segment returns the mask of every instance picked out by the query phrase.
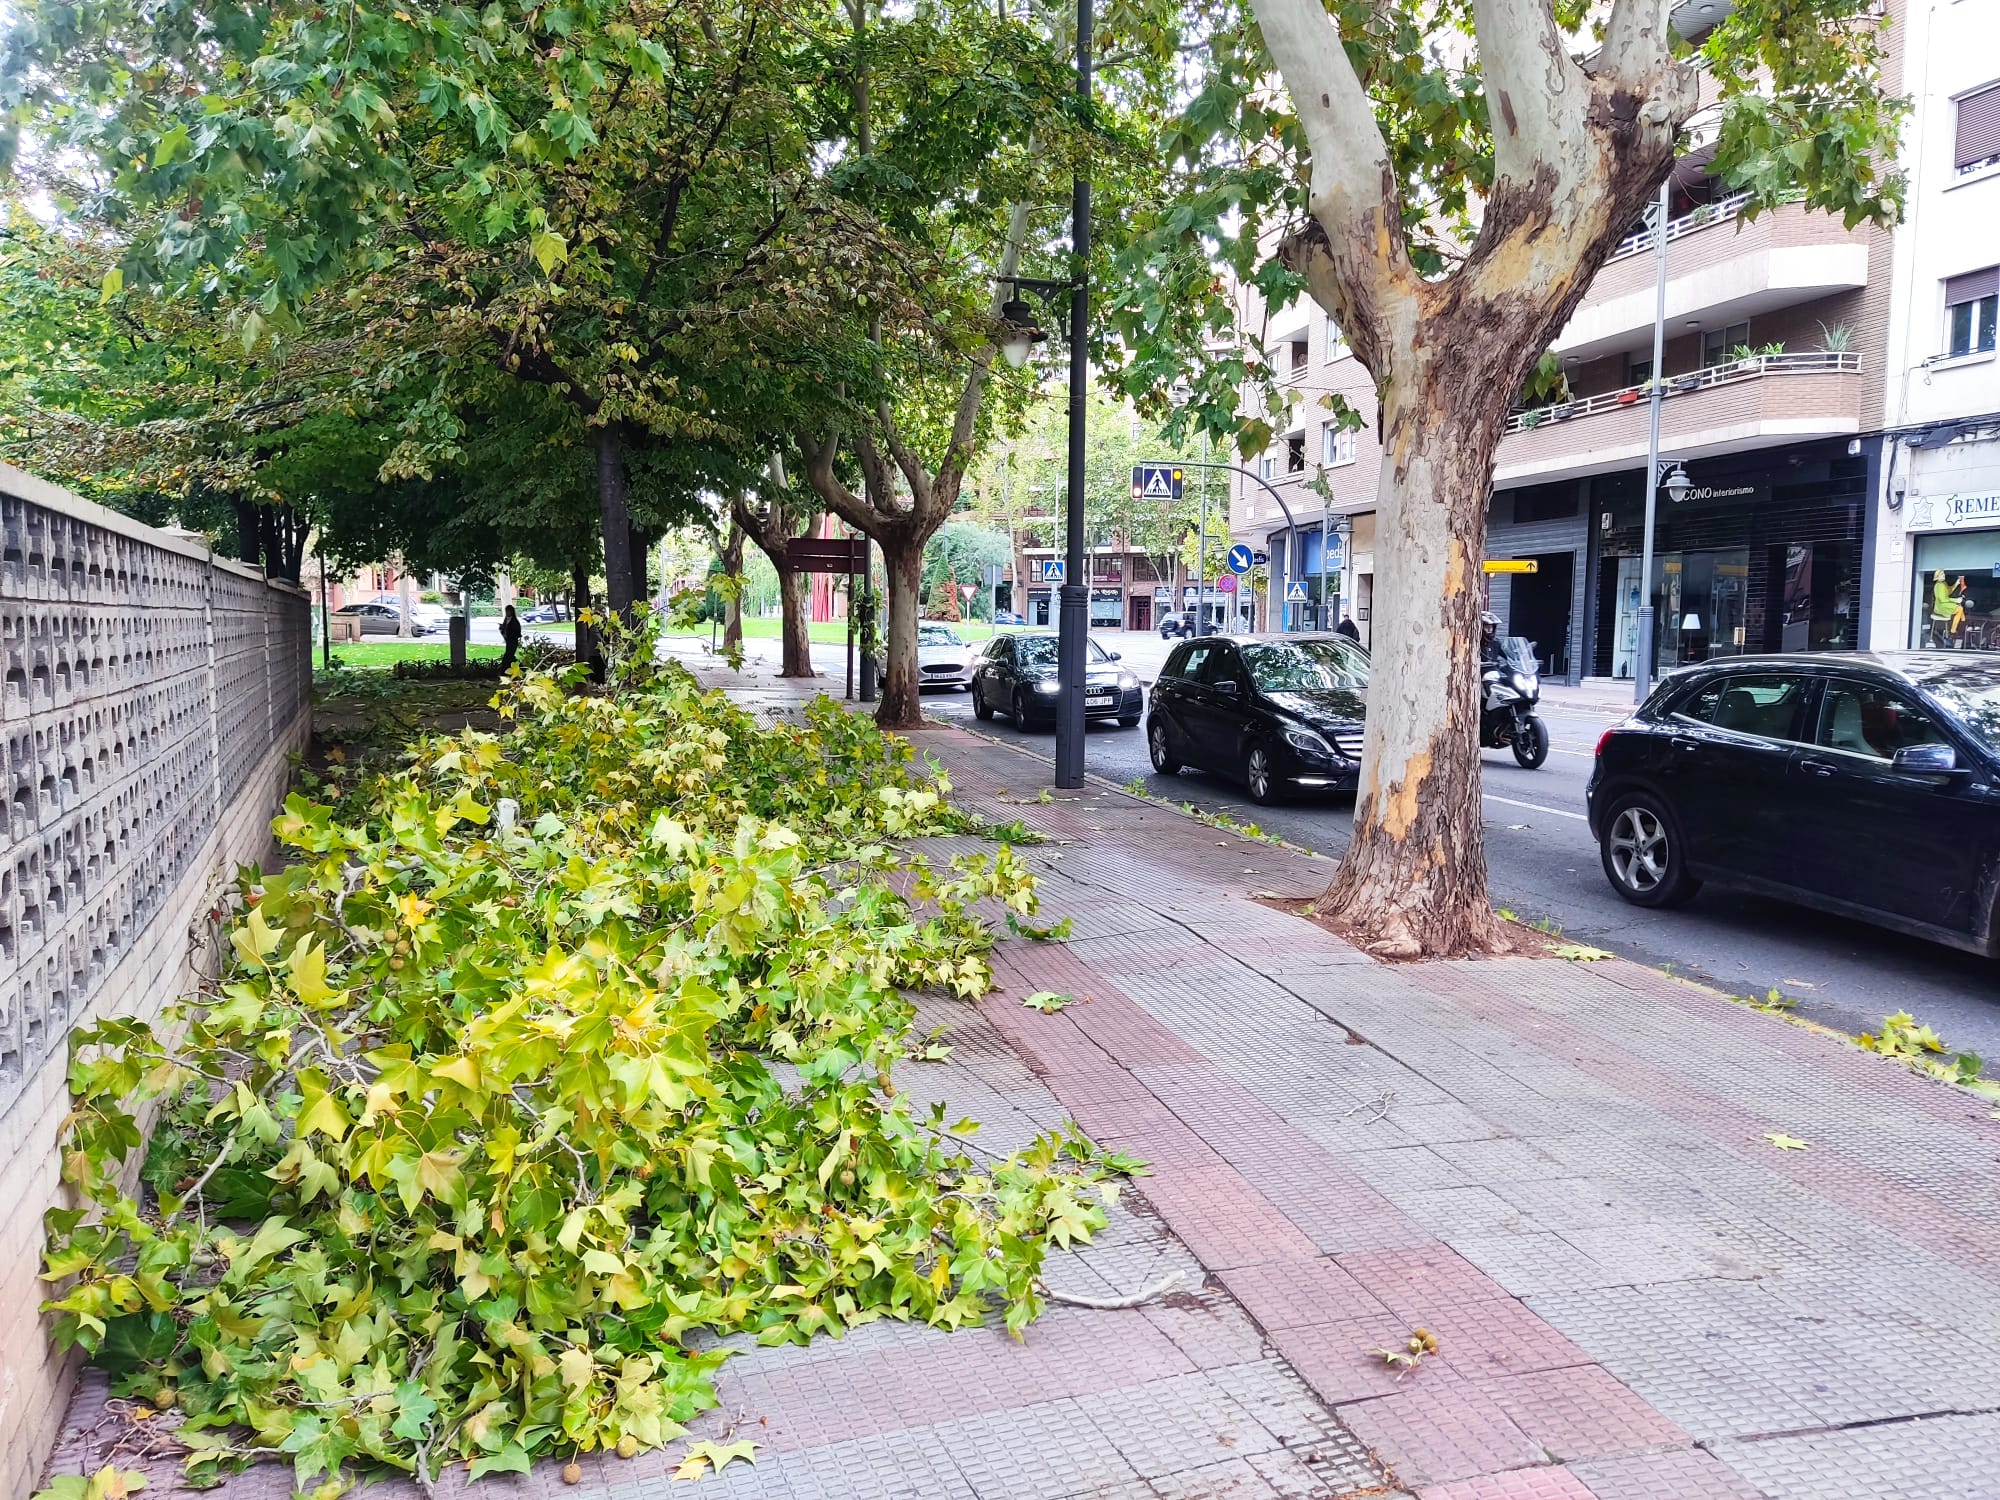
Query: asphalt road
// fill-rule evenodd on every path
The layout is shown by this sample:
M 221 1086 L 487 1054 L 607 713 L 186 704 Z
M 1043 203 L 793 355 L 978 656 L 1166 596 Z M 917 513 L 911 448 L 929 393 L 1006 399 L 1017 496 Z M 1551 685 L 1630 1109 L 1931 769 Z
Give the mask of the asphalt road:
M 1612 717 L 1594 706 L 1545 706 L 1553 740 L 1551 756 L 1540 771 L 1523 771 L 1505 751 L 1482 756 L 1490 887 L 1495 902 L 1525 920 L 1549 922 L 1568 938 L 1711 983 L 1734 994 L 1763 996 L 1774 988 L 1797 1001 L 1796 1012 L 1851 1032 L 1873 1029 L 1892 1011 L 1906 1010 L 1935 1027 L 1948 1044 L 2000 1060 L 2000 964 L 1778 902 L 1707 888 L 1684 908 L 1658 912 L 1632 907 L 1612 893 L 1583 817 L 1583 794 L 1597 737 Z M 1088 771 L 1122 786 L 1137 777 L 1151 795 L 1227 814 L 1337 859 L 1351 835 L 1351 799 L 1327 799 L 1256 808 L 1234 783 L 1205 773 L 1156 776 L 1148 760 L 1142 728 L 1092 727 L 1085 747 Z M 979 725 L 972 716 L 969 694 L 928 693 L 927 711 L 1051 758 L 1054 737 L 1046 732 L 1020 733 L 1004 718 Z M 1149 684 L 1172 646 L 1154 634 L 1121 633 L 1098 638 Z M 815 657 L 835 694 L 841 688 L 839 648 L 820 648 Z

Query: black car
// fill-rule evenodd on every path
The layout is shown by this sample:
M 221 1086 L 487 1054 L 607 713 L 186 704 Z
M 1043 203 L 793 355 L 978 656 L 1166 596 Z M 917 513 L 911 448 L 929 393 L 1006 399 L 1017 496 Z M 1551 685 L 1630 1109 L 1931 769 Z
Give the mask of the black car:
M 1159 615 L 1157 626 L 1162 639 L 1192 636 L 1194 632 L 1194 615 L 1192 611 L 1170 611 Z
M 1358 781 L 1369 670 L 1368 654 L 1343 637 L 1331 633 L 1272 636 L 1210 636 L 1176 646 L 1155 684 L 1148 722 L 1149 751 L 1156 771 L 1172 775 L 1187 765 L 1240 778 L 1254 803 L 1271 803 L 1288 788 L 1352 790 Z
M 1010 714 L 1019 728 L 1054 725 L 1058 692 L 1057 669 L 1057 635 L 1053 632 L 1025 632 L 996 636 L 974 662 L 971 679 L 974 711 L 981 720 L 992 719 L 996 713 Z M 1085 696 L 1085 719 L 1116 719 L 1124 728 L 1138 725 L 1143 710 L 1144 690 L 1137 677 L 1117 665 L 1120 654 L 1106 651 L 1094 638 L 1086 637 L 1087 658 Z
M 1633 715 L 1601 736 L 1587 793 L 1589 819 L 1611 885 L 1627 900 L 1648 908 L 1679 904 L 1709 879 L 2000 957 L 1996 878 L 2000 873 L 2000 654 L 1954 651 L 1737 658 L 1676 672 Z

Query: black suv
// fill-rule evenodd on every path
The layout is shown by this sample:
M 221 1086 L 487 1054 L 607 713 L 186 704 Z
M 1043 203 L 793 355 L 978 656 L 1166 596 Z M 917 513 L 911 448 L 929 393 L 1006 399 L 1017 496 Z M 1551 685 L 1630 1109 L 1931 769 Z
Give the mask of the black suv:
M 1685 902 L 1705 879 L 1789 900 L 2000 957 L 1996 881 L 2000 874 L 2000 653 L 1949 652 L 1736 657 L 1677 672 L 1666 679 L 1634 716 L 1601 736 L 1586 796 L 1591 831 L 1600 843 L 1604 872 L 1621 897 L 1645 907 Z
M 1154 686 L 1147 724 L 1151 762 L 1161 774 L 1175 774 L 1184 764 L 1237 777 L 1255 803 L 1273 802 L 1288 788 L 1353 790 L 1358 779 L 1370 658 L 1345 637 L 1330 633 L 1263 636 L 1210 636 L 1182 643 L 1174 649 Z

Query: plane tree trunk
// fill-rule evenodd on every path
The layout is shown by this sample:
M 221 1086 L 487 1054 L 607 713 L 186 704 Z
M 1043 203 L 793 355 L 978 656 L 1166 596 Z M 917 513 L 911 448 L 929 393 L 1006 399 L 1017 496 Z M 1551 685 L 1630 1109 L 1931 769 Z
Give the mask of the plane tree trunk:
M 768 557 L 778 577 L 781 614 L 781 657 L 780 676 L 809 678 L 817 675 L 812 665 L 805 576 L 792 567 L 787 549 L 801 526 L 808 533 L 818 513 L 801 521 L 781 501 L 786 489 L 782 465 L 773 460 L 774 495 L 766 497 L 740 491 L 731 501 L 732 523 Z
M 884 727 L 915 728 L 923 724 L 917 649 L 918 626 L 921 610 L 921 581 L 924 541 L 897 536 L 881 541 L 886 581 L 886 618 L 882 626 L 884 668 L 879 687 L 877 722 Z
M 726 651 L 740 648 L 743 640 L 743 620 L 741 590 L 743 575 L 744 546 L 746 534 L 744 528 L 732 517 L 721 556 L 723 574 L 737 585 L 727 607 L 723 632 L 723 645 Z

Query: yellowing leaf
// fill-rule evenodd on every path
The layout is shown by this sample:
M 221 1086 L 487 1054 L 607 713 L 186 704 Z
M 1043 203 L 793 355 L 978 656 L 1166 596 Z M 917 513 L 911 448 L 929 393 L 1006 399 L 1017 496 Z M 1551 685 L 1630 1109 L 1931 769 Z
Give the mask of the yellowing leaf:
M 424 918 L 433 908 L 433 904 L 414 893 L 406 893 L 396 899 L 396 907 L 404 925 L 414 929 L 420 925 Z
M 477 1060 L 469 1056 L 459 1056 L 447 1062 L 433 1066 L 430 1071 L 434 1077 L 457 1084 L 469 1091 L 477 1091 L 480 1086 L 480 1076 Z
M 1765 1134 L 1764 1139 L 1779 1150 L 1801 1150 L 1808 1149 L 1808 1142 L 1786 1134 L 1773 1132 Z
M 1608 959 L 1614 956 L 1611 952 L 1584 944 L 1572 943 L 1554 944 L 1550 950 L 1552 956 L 1570 961 L 1591 962 Z
M 324 1133 L 337 1142 L 344 1138 L 351 1123 L 339 1100 L 318 1082 L 309 1082 L 301 1079 L 302 1100 L 296 1128 L 302 1137 L 317 1132 Z
M 545 275 L 552 273 L 556 264 L 566 261 L 568 253 L 563 237 L 552 232 L 544 231 L 532 236 L 530 243 L 531 253 Z
M 711 1467 L 718 1472 L 733 1462 L 740 1461 L 754 1464 L 757 1443 L 746 1440 L 730 1444 L 720 1444 L 710 1441 L 701 1441 L 691 1444 L 674 1474 L 675 1480 L 688 1481 L 699 1479 Z

